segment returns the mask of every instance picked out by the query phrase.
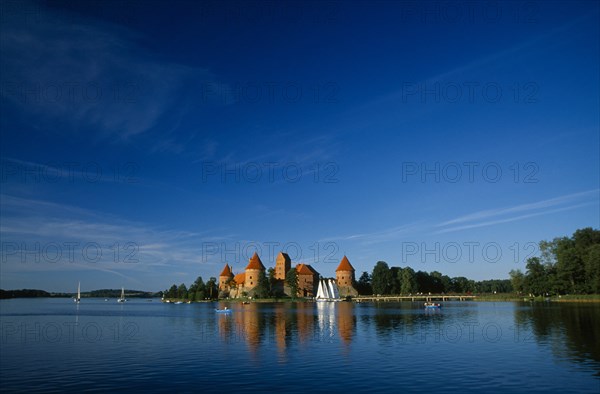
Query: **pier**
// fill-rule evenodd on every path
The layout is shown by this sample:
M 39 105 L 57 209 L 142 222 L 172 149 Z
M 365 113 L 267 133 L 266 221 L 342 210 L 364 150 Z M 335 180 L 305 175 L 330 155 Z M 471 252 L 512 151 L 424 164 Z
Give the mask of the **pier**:
M 440 295 L 430 294 L 426 295 L 421 295 L 395 296 L 361 296 L 355 297 L 351 300 L 355 302 L 371 301 L 376 302 L 380 302 L 421 301 L 425 301 L 429 302 L 434 301 L 452 301 L 450 300 L 459 301 L 472 300 L 476 298 L 476 296 L 470 295 Z

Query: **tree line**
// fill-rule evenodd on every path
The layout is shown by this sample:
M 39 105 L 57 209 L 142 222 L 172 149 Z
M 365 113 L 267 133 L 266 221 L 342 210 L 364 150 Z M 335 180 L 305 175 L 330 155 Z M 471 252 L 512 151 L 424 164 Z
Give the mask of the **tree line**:
M 512 291 L 511 280 L 492 280 L 476 281 L 463 277 L 450 277 L 437 271 L 430 272 L 416 271 L 409 267 L 389 267 L 385 261 L 379 261 L 375 265 L 371 274 L 363 272 L 356 284 L 357 291 L 362 295 L 376 294 L 381 295 L 408 295 L 421 293 L 425 294 L 458 293 L 463 294 L 476 293 L 505 293 Z
M 520 270 L 512 270 L 510 274 L 512 286 L 517 292 L 536 296 L 540 295 L 589 294 L 600 294 L 600 230 L 595 230 L 591 228 L 578 229 L 571 237 L 562 237 L 549 241 L 540 241 L 540 257 L 532 257 L 527 260 L 525 274 Z
M 0 289 L 0 299 L 21 298 L 27 298 L 46 297 L 50 297 L 53 295 L 43 290 L 32 289 L 10 290 L 4 290 Z
M 386 262 L 380 261 L 376 263 L 371 274 L 364 271 L 355 285 L 360 295 L 374 294 L 387 295 L 427 293 L 506 293 L 530 294 L 535 296 L 544 295 L 579 294 L 600 294 L 600 230 L 586 228 L 577 230 L 571 237 L 560 237 L 550 241 L 539 242 L 540 256 L 529 258 L 526 263 L 526 271 L 510 270 L 510 280 L 490 280 L 476 281 L 463 277 L 450 277 L 435 271 L 429 273 L 422 271 L 416 271 L 409 267 L 389 267 Z
M 98 290 L 93 290 L 87 293 L 82 293 L 82 297 L 87 296 L 85 297 L 108 298 L 116 298 L 120 297 L 122 289 L 100 289 Z M 129 290 L 125 289 L 124 291 L 128 299 L 129 298 L 149 298 L 158 297 L 162 294 L 159 293 L 136 290 Z
M 574 294 L 600 294 L 600 230 L 585 228 L 576 231 L 572 237 L 562 237 L 540 242 L 541 256 L 528 259 L 526 263 L 526 272 L 515 270 L 510 271 L 510 279 L 497 279 L 477 281 L 463 277 L 450 277 L 437 271 L 428 272 L 415 270 L 410 267 L 391 267 L 384 261 L 377 262 L 371 273 L 364 271 L 354 286 L 361 295 L 379 294 L 384 295 L 393 295 L 457 293 L 461 294 L 478 293 L 513 293 L 539 295 Z M 163 293 L 165 297 L 196 301 L 219 298 L 218 280 L 212 276 L 206 284 L 199 276 L 194 283 L 188 287 L 184 284 L 174 285 Z M 269 268 L 266 273 L 261 271 L 252 295 L 256 298 L 283 297 L 283 287 L 275 278 L 274 268 Z M 285 285 L 289 287 L 292 294 L 297 294 L 299 285 L 296 269 L 292 268 L 286 275 Z
M 202 277 L 200 275 L 194 283 L 189 286 L 189 288 L 183 283 L 178 286 L 174 283 L 167 291 L 166 289 L 162 297 L 169 299 L 177 299 L 193 301 L 213 300 L 218 298 L 218 286 L 216 278 L 212 277 L 205 283 Z

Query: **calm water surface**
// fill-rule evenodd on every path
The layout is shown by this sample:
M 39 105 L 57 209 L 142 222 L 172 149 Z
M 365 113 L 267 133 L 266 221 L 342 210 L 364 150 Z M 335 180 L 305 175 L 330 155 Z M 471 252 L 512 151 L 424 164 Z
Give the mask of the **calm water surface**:
M 290 392 L 328 392 L 344 390 L 379 392 L 547 392 L 600 393 L 600 304 L 552 304 L 447 302 L 441 310 L 425 311 L 419 303 L 314 303 L 228 304 L 234 310 L 230 315 L 216 314 L 213 309 L 227 304 L 208 303 L 173 305 L 158 301 L 134 300 L 119 305 L 116 300 L 84 299 L 78 305 L 68 299 L 18 299 L 0 301 L 1 330 L 0 387 L 3 391 L 122 391 L 139 389 L 178 392 L 262 392 L 271 390 Z

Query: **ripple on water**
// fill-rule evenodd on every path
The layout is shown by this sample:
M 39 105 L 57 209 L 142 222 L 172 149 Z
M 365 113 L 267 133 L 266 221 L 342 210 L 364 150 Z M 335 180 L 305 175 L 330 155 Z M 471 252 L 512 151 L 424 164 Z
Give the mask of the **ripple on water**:
M 259 392 L 263 391 L 316 392 L 347 390 L 377 392 L 424 392 L 452 388 L 457 392 L 526 391 L 597 392 L 600 366 L 597 344 L 590 339 L 599 338 L 600 316 L 597 308 L 537 308 L 510 303 L 447 303 L 441 313 L 428 314 L 418 305 L 409 303 L 380 305 L 334 305 L 322 310 L 311 304 L 296 307 L 292 304 L 264 305 L 235 309 L 231 316 L 215 316 L 212 304 L 173 305 L 137 302 L 120 305 L 89 301 L 78 306 L 58 300 L 23 300 L 1 309 L 2 325 L 1 378 L 3 389 L 34 392 L 139 390 L 166 391 L 177 385 L 179 391 Z M 52 337 L 52 328 L 63 327 L 62 337 Z M 578 328 L 572 321 L 587 321 L 585 328 Z M 24 337 L 18 330 L 24 326 L 27 330 Z M 73 328 L 72 337 L 66 330 Z M 102 335 L 94 334 L 99 327 Z

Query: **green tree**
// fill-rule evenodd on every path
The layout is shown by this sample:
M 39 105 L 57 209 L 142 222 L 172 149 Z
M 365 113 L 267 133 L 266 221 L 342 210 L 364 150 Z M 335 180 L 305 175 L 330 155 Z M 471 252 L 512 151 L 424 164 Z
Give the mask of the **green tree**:
M 371 278 L 368 272 L 364 271 L 366 272 L 363 272 L 358 281 L 356 285 L 356 289 L 360 295 L 368 295 L 373 294 L 373 292 L 371 284 Z
M 271 266 L 268 270 L 268 283 L 269 293 L 270 297 L 275 295 L 277 282 L 275 275 L 275 269 Z
M 450 277 L 446 275 L 442 275 L 441 278 L 441 289 L 443 293 L 447 293 L 451 291 L 452 285 L 452 281 Z
M 166 294 L 166 298 L 177 298 L 178 296 L 178 289 L 176 285 L 174 283 L 167 292 Z
M 290 289 L 292 298 L 296 298 L 297 296 L 299 285 L 299 279 L 297 273 L 297 271 L 295 267 L 293 267 L 287 272 L 285 281 L 287 285 Z
M 439 271 L 434 271 L 430 273 L 430 284 L 431 288 L 429 291 L 433 293 L 439 294 L 443 292 L 444 292 L 444 286 L 442 280 L 442 275 Z
M 474 287 L 466 277 L 455 277 L 451 279 L 451 292 L 455 292 L 461 294 L 463 294 L 474 291 Z
M 577 229 L 572 237 L 566 237 L 556 238 L 551 241 L 540 241 L 541 260 L 544 264 L 547 286 L 552 293 L 581 293 L 598 292 L 597 284 L 600 280 L 600 262 L 595 251 L 596 247 L 600 244 L 600 231 L 589 228 Z M 535 283 L 535 277 L 530 277 L 529 272 L 526 277 L 526 283 Z
M 509 273 L 511 283 L 513 288 L 517 293 L 521 293 L 524 292 L 525 278 L 524 274 L 520 270 L 516 269 L 518 270 L 511 270 Z
M 375 266 L 372 273 L 371 278 L 371 282 L 374 294 L 383 294 L 381 295 L 389 294 L 392 287 L 392 274 L 386 262 L 382 261 L 378 261 Z
M 269 281 L 264 271 L 260 270 L 257 280 L 257 284 L 255 288 L 254 289 L 254 296 L 257 298 L 267 298 L 269 295 Z
M 526 290 L 534 295 L 540 295 L 544 294 L 549 290 L 550 286 L 550 279 L 546 267 L 541 263 L 540 259 L 536 257 L 532 257 L 527 260 L 526 267 L 527 271 L 525 281 L 525 286 Z
M 586 256 L 584 258 L 585 269 L 588 280 L 588 292 L 598 294 L 600 294 L 600 243 L 588 247 Z
M 205 290 L 197 290 L 194 296 L 194 300 L 197 301 L 205 300 L 206 296 Z
M 178 288 L 177 291 L 177 298 L 182 299 L 187 299 L 188 293 L 186 285 L 182 283 Z
M 476 282 L 478 292 L 485 293 L 496 293 L 494 292 L 503 293 L 509 293 L 513 291 L 513 287 L 510 280 L 503 280 L 493 279 L 491 280 L 485 280 Z
M 562 293 L 581 293 L 585 292 L 585 268 L 581 255 L 583 251 L 576 248 L 575 240 L 564 238 L 553 240 L 554 247 L 553 249 L 556 260 L 555 269 L 556 267 L 556 279 L 558 287 L 558 291 Z
M 417 285 L 416 287 L 415 273 L 413 269 L 409 267 L 407 267 L 401 270 L 400 293 L 403 294 L 411 294 L 416 292 Z
M 195 280 L 194 284 L 197 291 L 205 290 L 205 284 L 202 277 L 200 276 Z
M 401 268 L 399 267 L 390 267 L 390 274 L 391 280 L 389 292 L 391 294 L 399 294 L 401 289 Z
M 204 300 L 206 298 L 205 294 L 206 292 L 206 286 L 201 276 L 199 276 L 194 283 L 192 287 L 194 287 L 193 299 L 196 301 Z M 192 296 L 190 293 L 190 298 L 192 298 Z
M 217 281 L 215 277 L 211 277 L 207 283 L 206 284 L 206 293 L 210 299 L 213 299 L 217 298 L 218 294 L 218 290 Z
M 417 288 L 418 292 L 425 293 L 433 292 L 433 290 L 432 281 L 430 275 L 426 272 L 422 271 L 418 271 L 415 273 L 415 277 L 417 284 Z
M 589 228 L 584 228 L 576 231 L 573 235 L 574 246 L 578 259 L 582 263 L 583 271 L 584 283 L 579 287 L 578 291 L 582 292 L 595 293 L 599 292 L 596 282 L 600 280 L 600 259 L 595 251 L 600 245 L 600 231 Z

